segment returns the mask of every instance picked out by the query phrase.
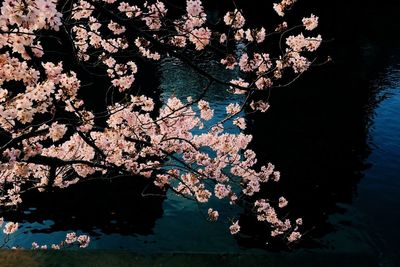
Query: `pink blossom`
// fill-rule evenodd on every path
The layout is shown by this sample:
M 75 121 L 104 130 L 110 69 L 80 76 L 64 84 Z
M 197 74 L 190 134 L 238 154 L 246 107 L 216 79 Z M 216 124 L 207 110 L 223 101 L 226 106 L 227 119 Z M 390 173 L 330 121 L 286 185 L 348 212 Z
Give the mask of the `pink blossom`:
M 226 108 L 227 115 L 228 114 L 236 114 L 240 112 L 241 110 L 241 106 L 237 103 L 233 103 L 229 104 Z
M 218 220 L 219 215 L 218 211 L 214 210 L 211 208 L 209 208 L 208 211 L 208 217 L 210 221 L 214 221 Z
M 233 124 L 237 126 L 241 129 L 243 130 L 246 129 L 246 123 L 244 118 L 238 118 L 234 120 L 233 123 Z
M 250 107 L 254 110 L 258 110 L 262 112 L 266 112 L 269 109 L 270 105 L 268 103 L 264 102 L 261 100 L 260 100 L 256 102 L 254 101 L 253 100 L 250 104 Z
M 230 194 L 231 190 L 230 186 L 226 186 L 222 184 L 216 184 L 215 187 L 214 191 L 215 195 L 217 198 L 221 199 L 228 196 Z
M 189 40 L 195 45 L 196 49 L 197 50 L 201 50 L 205 48 L 209 43 L 210 42 L 211 32 L 208 28 L 202 28 L 195 29 L 190 33 Z
M 77 240 L 79 243 L 81 248 L 85 248 L 89 245 L 90 241 L 90 237 L 86 235 L 80 235 L 77 239 Z
M 310 14 L 312 15 L 308 18 L 303 18 L 302 20 L 303 24 L 306 29 L 307 30 L 311 31 L 315 29 L 318 25 L 318 17 L 314 16 L 316 15 Z
M 67 130 L 67 127 L 64 125 L 59 124 L 56 122 L 52 124 L 49 130 L 49 134 L 50 138 L 54 141 L 58 141 L 59 140 L 63 137 Z
M 232 28 L 239 29 L 243 27 L 245 23 L 245 19 L 242 14 L 239 10 L 236 9 L 232 12 L 227 12 L 225 16 L 224 15 L 224 20 L 225 24 L 232 27 Z
M 279 207 L 282 208 L 286 206 L 287 206 L 288 202 L 284 197 L 280 197 L 279 200 Z
M 273 8 L 276 12 L 278 15 L 283 17 L 285 14 L 286 9 L 290 8 L 297 0 L 283 0 L 279 3 L 275 3 L 273 4 Z
M 186 7 L 187 13 L 191 16 L 196 17 L 200 15 L 203 11 L 203 9 L 202 2 L 199 0 L 187 0 L 186 3 L 187 6 Z
M 121 2 L 118 7 L 118 9 L 119 11 L 124 13 L 128 18 L 137 17 L 139 17 L 142 13 L 141 9 L 137 6 L 133 5 L 129 5 L 129 4 L 125 2 Z
M 66 236 L 65 242 L 68 244 L 71 244 L 77 241 L 77 236 L 75 232 L 70 232 L 72 233 L 68 233 Z
M 18 225 L 19 227 L 18 223 L 11 222 L 7 222 L 9 223 L 6 223 L 3 229 L 3 232 L 7 235 L 8 235 L 12 234 L 18 230 Z
M 237 234 L 240 230 L 240 227 L 238 221 L 237 221 L 233 223 L 229 228 L 231 234 L 233 235 Z
M 263 77 L 259 78 L 256 82 L 256 87 L 261 90 L 267 88 L 271 87 L 273 83 L 272 83 L 271 79 Z
M 60 250 L 60 245 L 52 244 L 51 247 L 53 250 Z
M 300 239 L 302 235 L 298 232 L 295 231 L 293 232 L 288 236 L 287 240 L 290 242 L 294 242 Z

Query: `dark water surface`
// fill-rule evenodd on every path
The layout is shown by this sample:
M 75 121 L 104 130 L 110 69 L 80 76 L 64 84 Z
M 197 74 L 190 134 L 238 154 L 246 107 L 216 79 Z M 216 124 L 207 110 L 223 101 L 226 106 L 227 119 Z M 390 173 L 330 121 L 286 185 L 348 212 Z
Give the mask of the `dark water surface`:
M 259 155 L 259 161 L 272 161 L 282 173 L 280 185 L 265 190 L 267 194 L 287 195 L 291 215 L 304 217 L 304 241 L 289 250 L 298 253 L 326 252 L 342 254 L 371 255 L 384 266 L 395 266 L 399 264 L 400 212 L 400 42 L 396 37 L 400 31 L 399 23 L 395 23 L 395 13 L 390 5 L 377 8 L 374 2 L 351 2 L 346 10 L 342 9 L 344 1 L 327 1 L 326 5 L 312 1 L 306 1 L 321 17 L 321 26 L 328 39 L 335 39 L 325 44 L 323 52 L 332 56 L 334 63 L 314 69 L 291 87 L 272 91 L 271 111 L 264 115 L 247 116 L 250 132 L 254 134 L 253 148 Z M 66 232 L 73 231 L 89 233 L 92 238 L 91 249 L 128 249 L 137 252 L 259 252 L 281 250 L 272 244 L 266 246 L 264 237 L 254 237 L 259 226 L 252 221 L 238 208 L 226 209 L 224 217 L 239 217 L 244 221 L 243 230 L 244 236 L 235 238 L 230 235 L 224 220 L 211 224 L 201 217 L 197 205 L 168 193 L 166 198 L 143 199 L 138 196 L 137 183 L 122 181 L 111 184 L 100 184 L 68 190 L 61 198 L 52 195 L 26 202 L 21 213 L 11 215 L 24 225 L 14 244 L 29 247 L 32 242 L 57 242 L 64 238 Z M 159 68 L 158 74 L 162 99 L 172 94 L 183 98 L 200 90 L 205 81 L 174 60 L 164 60 Z M 222 111 L 228 103 L 244 101 L 242 97 L 227 94 L 224 88 L 214 86 L 207 97 L 214 109 Z M 217 64 L 211 61 L 202 63 L 212 72 L 226 78 L 233 74 L 220 69 Z

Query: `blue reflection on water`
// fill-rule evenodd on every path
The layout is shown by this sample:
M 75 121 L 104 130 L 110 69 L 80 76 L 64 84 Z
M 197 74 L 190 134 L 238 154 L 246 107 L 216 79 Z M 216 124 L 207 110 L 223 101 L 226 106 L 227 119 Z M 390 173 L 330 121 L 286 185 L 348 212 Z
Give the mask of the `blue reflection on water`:
M 365 219 L 368 229 L 364 230 L 374 234 L 378 247 L 381 253 L 387 252 L 389 257 L 398 254 L 400 234 L 398 227 L 400 223 L 400 124 L 400 74 L 399 55 L 396 55 L 394 64 L 388 68 L 384 74 L 384 85 L 378 89 L 384 98 L 375 111 L 372 127 L 370 129 L 370 141 L 373 145 L 373 151 L 368 159 L 372 166 L 369 170 L 365 172 L 365 176 L 359 186 L 358 191 L 359 196 L 354 205 L 361 213 L 365 214 Z
M 398 252 L 399 248 L 398 242 L 400 235 L 398 228 L 400 220 L 400 177 L 400 59 L 400 51 L 396 50 L 392 59 L 391 65 L 375 80 L 371 82 L 376 93 L 374 97 L 377 104 L 370 117 L 369 142 L 372 151 L 367 160 L 371 167 L 364 171 L 362 180 L 358 185 L 353 204 L 337 204 L 346 212 L 339 214 L 330 215 L 330 221 L 334 226 L 336 231 L 324 237 L 323 242 L 328 245 L 328 249 L 333 251 L 350 253 L 355 252 L 361 252 L 375 255 L 384 266 L 391 266 L 400 260 Z

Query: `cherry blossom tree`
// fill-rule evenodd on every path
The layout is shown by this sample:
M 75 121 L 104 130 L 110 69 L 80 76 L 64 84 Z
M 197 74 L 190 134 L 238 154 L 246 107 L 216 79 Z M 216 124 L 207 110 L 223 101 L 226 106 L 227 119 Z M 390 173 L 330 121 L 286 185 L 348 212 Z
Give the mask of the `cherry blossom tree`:
M 135 1 L 109 0 L 4 0 L 1 5 L 0 18 L 0 136 L 0 204 L 3 209 L 18 206 L 23 200 L 23 193 L 29 190 L 44 191 L 71 186 L 89 179 L 111 179 L 122 176 L 135 178 L 141 176 L 152 181 L 156 186 L 197 202 L 208 209 L 208 220 L 216 221 L 220 213 L 208 204 L 210 198 L 225 199 L 232 205 L 240 205 L 249 197 L 258 199 L 253 203 L 253 210 L 258 220 L 267 224 L 267 235 L 277 236 L 291 243 L 302 237 L 299 229 L 302 219 L 281 219 L 279 210 L 287 205 L 286 199 L 273 200 L 256 198 L 262 184 L 279 181 L 281 175 L 270 162 L 259 167 L 254 151 L 247 148 L 253 136 L 245 133 L 246 121 L 242 111 L 267 112 L 269 107 L 268 100 L 272 89 L 286 86 L 294 81 L 316 61 L 314 53 L 321 44 L 321 36 L 313 33 L 318 24 L 318 18 L 314 15 L 300 19 L 298 25 L 290 25 L 283 20 L 278 25 L 247 27 L 245 13 L 233 2 L 233 10 L 227 10 L 217 23 L 210 23 L 201 0 L 187 0 L 185 5 L 173 5 L 159 1 L 150 1 L 139 4 Z M 201 93 L 182 99 L 172 96 L 158 105 L 153 97 L 134 90 L 136 77 L 140 71 L 140 62 L 155 63 L 166 56 L 176 58 L 203 77 L 207 82 Z M 101 112 L 94 112 L 80 93 L 84 88 L 83 77 L 79 75 L 78 66 L 90 72 L 95 71 L 107 78 L 106 108 Z M 230 103 L 226 108 L 225 118 L 208 126 L 204 124 L 215 116 L 212 104 L 203 99 L 212 84 L 220 84 L 233 94 L 243 94 L 246 100 L 244 104 Z M 195 58 L 203 56 L 206 51 L 212 51 L 225 69 L 238 71 L 235 79 L 223 80 L 214 76 L 196 63 Z M 65 56 L 52 52 L 46 44 L 55 41 L 68 43 L 68 54 L 77 64 L 65 64 Z M 76 243 L 85 248 L 91 238 L 70 233 L 62 243 L 51 245 L 56 249 L 68 244 Z M 296 0 L 284 0 L 271 6 L 281 18 L 295 4 Z M 9 222 L 3 228 L 7 236 L 18 230 L 18 224 Z M 233 219 L 229 229 L 232 234 L 240 234 L 240 221 Z M 239 133 L 229 133 L 224 128 L 230 124 L 239 128 Z M 252 97 L 256 91 L 262 93 L 259 99 Z M 34 243 L 32 248 L 46 248 Z

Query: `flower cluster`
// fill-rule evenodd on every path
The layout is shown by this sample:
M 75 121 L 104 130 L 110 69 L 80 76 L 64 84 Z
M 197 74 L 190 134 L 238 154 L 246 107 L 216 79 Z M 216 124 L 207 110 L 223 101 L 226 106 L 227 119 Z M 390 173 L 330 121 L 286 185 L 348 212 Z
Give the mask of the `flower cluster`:
M 19 227 L 18 223 L 9 222 L 5 224 L 3 228 L 3 232 L 7 235 L 10 235 L 14 233 L 18 230 L 18 225 Z
M 279 16 L 283 17 L 285 14 L 286 10 L 290 8 L 297 0 L 283 0 L 279 3 L 274 3 L 273 6 L 274 9 Z
M 89 246 L 90 241 L 90 237 L 86 235 L 81 235 L 77 236 L 75 232 L 70 232 L 72 233 L 67 233 L 66 236 L 65 240 L 64 240 L 58 244 L 51 244 L 49 247 L 53 250 L 59 250 L 62 248 L 69 246 L 77 245 L 81 248 L 85 248 Z M 48 249 L 48 245 L 39 245 L 38 243 L 34 242 L 33 242 L 31 247 L 33 250 L 40 249 L 44 250 Z
M 228 12 L 224 17 L 224 21 L 226 25 L 230 26 L 235 29 L 240 29 L 244 26 L 245 22 L 245 18 L 244 17 L 239 10 L 236 9 L 232 12 Z
M 306 29 L 306 30 L 311 31 L 315 29 L 318 25 L 318 17 L 314 16 L 316 15 L 310 14 L 312 15 L 308 18 L 303 18 L 302 20 L 303 24 Z
M 257 215 L 258 221 L 262 222 L 266 222 L 273 226 L 273 230 L 271 232 L 272 237 L 283 235 L 285 235 L 287 240 L 290 242 L 293 242 L 299 239 L 301 235 L 298 231 L 300 225 L 302 225 L 302 219 L 300 218 L 297 219 L 294 224 L 289 220 L 287 219 L 283 221 L 278 218 L 278 214 L 276 210 L 272 207 L 268 200 L 264 199 L 260 199 L 255 202 L 254 205 Z M 284 208 L 287 204 L 287 200 L 282 197 L 279 200 L 279 208 Z

